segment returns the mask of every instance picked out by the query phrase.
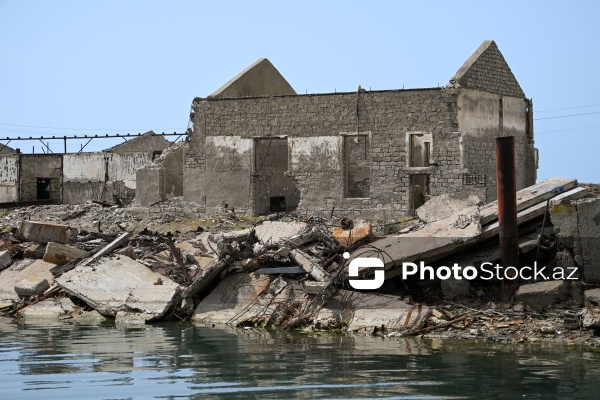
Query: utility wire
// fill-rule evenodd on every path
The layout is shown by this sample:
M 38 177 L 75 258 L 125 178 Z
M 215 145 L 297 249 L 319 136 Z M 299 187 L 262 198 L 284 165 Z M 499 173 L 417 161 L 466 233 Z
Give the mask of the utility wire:
M 596 125 L 592 125 L 583 127 L 572 128 L 556 130 L 540 132 L 534 132 L 534 134 L 542 134 L 558 132 L 570 131 L 577 130 L 585 129 L 589 128 L 596 127 L 600 126 L 600 124 L 594 124 Z
M 0 123 L 0 125 L 5 126 L 17 127 L 30 128 L 43 129 L 66 130 L 89 131 L 98 131 L 102 130 L 107 131 L 141 131 L 147 128 L 125 128 L 121 129 L 109 128 L 73 128 L 61 127 L 39 126 L 22 125 L 14 124 Z M 168 131 L 174 128 L 155 128 L 153 129 Z
M 598 112 L 583 113 L 579 114 L 575 114 L 559 116 L 550 117 L 538 118 L 534 118 L 534 120 L 539 120 L 556 119 L 563 118 L 580 116 L 596 114 L 600 114 L 600 111 L 596 111 Z
M 534 110 L 535 113 L 539 113 L 557 111 L 570 110 L 574 109 L 587 108 L 596 106 L 600 106 L 600 104 L 592 104 L 594 105 L 589 105 L 574 107 L 562 108 L 556 109 L 538 110 Z

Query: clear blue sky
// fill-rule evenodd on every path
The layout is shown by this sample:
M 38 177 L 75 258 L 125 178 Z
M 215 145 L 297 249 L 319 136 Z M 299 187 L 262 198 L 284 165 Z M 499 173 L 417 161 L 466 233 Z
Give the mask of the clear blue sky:
M 573 177 L 582 182 L 600 182 L 600 83 L 596 80 L 600 66 L 600 1 L 495 1 L 305 1 L 54 1 L 0 0 L 0 137 L 78 134 L 136 133 L 148 130 L 181 132 L 186 129 L 192 98 L 207 96 L 259 57 L 268 57 L 299 93 L 354 91 L 359 86 L 374 89 L 418 88 L 444 85 L 485 39 L 495 40 L 528 97 L 533 98 L 535 118 L 562 117 L 535 120 L 535 142 L 540 151 L 539 180 L 553 176 Z M 10 146 L 41 152 L 40 142 L 12 142 Z M 100 150 L 120 142 L 93 141 L 85 150 Z M 62 142 L 54 142 L 50 147 L 62 152 Z M 73 142 L 68 151 L 77 151 L 81 144 Z

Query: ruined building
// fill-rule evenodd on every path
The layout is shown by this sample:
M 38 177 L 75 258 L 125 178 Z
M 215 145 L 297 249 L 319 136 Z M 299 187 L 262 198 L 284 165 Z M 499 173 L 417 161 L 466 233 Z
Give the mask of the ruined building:
M 260 59 L 207 98 L 194 98 L 191 116 L 193 131 L 183 155 L 182 173 L 172 177 L 167 168 L 156 166 L 138 171 L 138 188 L 144 186 L 144 197 L 137 196 L 142 205 L 149 205 L 171 196 L 183 195 L 185 200 L 198 203 L 201 209 L 209 213 L 224 206 L 252 214 L 295 209 L 304 212 L 328 214 L 332 211 L 371 218 L 391 218 L 409 214 L 430 196 L 448 192 L 469 191 L 486 203 L 495 199 L 495 137 L 507 135 L 515 136 L 518 190 L 536 182 L 537 152 L 534 146 L 532 107 L 494 41 L 485 41 L 450 80 L 447 86 L 421 89 L 367 91 L 359 87 L 357 92 L 298 95 L 267 59 Z M 180 191 L 166 190 L 165 184 L 173 185 L 173 179 L 181 179 Z

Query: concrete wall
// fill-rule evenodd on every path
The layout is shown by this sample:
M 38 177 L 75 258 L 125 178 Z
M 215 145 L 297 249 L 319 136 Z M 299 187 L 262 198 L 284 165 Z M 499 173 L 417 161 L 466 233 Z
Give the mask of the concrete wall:
M 37 184 L 38 178 L 46 178 L 51 180 L 50 187 L 50 198 L 58 202 L 62 201 L 62 155 L 45 154 L 43 155 L 31 155 L 21 155 L 21 166 L 20 201 L 33 201 L 37 200 Z
M 4 155 L 0 157 L 0 203 L 18 201 L 19 176 L 19 156 L 15 155 Z
M 459 130 L 462 135 L 463 167 L 471 173 L 485 175 L 487 189 L 485 201 L 492 201 L 496 199 L 495 138 L 501 136 L 515 136 L 515 153 L 517 169 L 517 190 L 532 185 L 536 182 L 535 151 L 533 144 L 533 136 L 528 130 L 528 103 L 526 99 L 499 95 L 475 90 L 462 89 L 458 101 L 458 112 Z

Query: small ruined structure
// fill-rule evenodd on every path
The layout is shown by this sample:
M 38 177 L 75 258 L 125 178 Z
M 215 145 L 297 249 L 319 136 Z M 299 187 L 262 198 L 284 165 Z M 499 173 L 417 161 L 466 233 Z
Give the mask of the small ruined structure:
M 140 136 L 101 152 L 72 153 L 62 154 L 49 153 L 43 154 L 1 154 L 0 159 L 0 203 L 17 203 L 43 201 L 50 201 L 55 203 L 76 204 L 91 200 L 113 202 L 117 199 L 124 204 L 128 204 L 134 199 L 136 192 L 136 171 L 141 167 L 149 164 L 167 148 L 171 145 L 169 141 L 151 131 Z
M 138 171 L 138 187 L 146 195 L 137 199 L 143 207 L 176 196 L 198 204 L 203 211 L 211 213 L 225 206 L 250 214 L 297 210 L 304 212 L 328 214 L 332 212 L 370 218 L 386 219 L 412 213 L 430 197 L 446 193 L 466 192 L 477 196 L 483 203 L 496 199 L 494 137 L 515 136 L 518 190 L 536 182 L 537 152 L 534 146 L 532 101 L 527 98 L 495 43 L 488 40 L 481 45 L 444 87 L 371 91 L 359 87 L 356 92 L 298 95 L 267 59 L 260 59 L 208 97 L 194 99 L 190 116 L 193 126 L 188 148 L 184 148 L 182 174 L 172 174 L 168 166 L 155 165 Z

